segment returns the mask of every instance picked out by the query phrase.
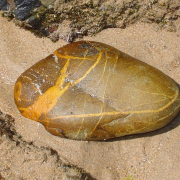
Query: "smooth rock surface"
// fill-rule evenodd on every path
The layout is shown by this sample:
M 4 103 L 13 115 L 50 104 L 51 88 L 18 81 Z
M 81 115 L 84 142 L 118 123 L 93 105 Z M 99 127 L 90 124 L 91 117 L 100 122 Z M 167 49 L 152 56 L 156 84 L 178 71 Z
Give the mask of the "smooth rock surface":
M 174 81 L 157 69 L 122 52 L 109 45 L 93 41 L 78 41 L 59 48 L 47 57 L 26 70 L 17 80 L 14 90 L 14 94 L 15 102 L 21 114 L 25 117 L 42 123 L 48 131 L 54 135 L 66 138 L 81 140 L 105 140 L 122 136 L 143 133 L 153 131 L 163 127 L 173 120 L 180 110 L 180 94 L 179 89 Z

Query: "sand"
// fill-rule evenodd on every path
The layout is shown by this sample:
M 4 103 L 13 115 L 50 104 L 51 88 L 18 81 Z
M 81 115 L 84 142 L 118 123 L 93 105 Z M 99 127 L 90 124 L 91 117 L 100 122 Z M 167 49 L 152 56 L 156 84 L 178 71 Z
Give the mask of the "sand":
M 3 136 L 0 142 L 0 179 L 36 179 L 40 180 L 57 179 L 64 179 L 63 175 L 55 176 L 58 172 L 54 170 L 58 166 L 54 156 L 58 156 L 60 161 L 64 163 L 73 165 L 83 169 L 88 174 L 90 179 L 105 180 L 118 180 L 126 178 L 138 180 L 157 180 L 161 179 L 166 180 L 180 179 L 180 173 L 179 169 L 180 165 L 180 138 L 180 114 L 167 126 L 157 131 L 144 134 L 124 137 L 105 142 L 97 142 L 77 141 L 59 138 L 54 136 L 47 132 L 41 124 L 25 118 L 21 116 L 14 103 L 13 91 L 15 82 L 19 75 L 32 65 L 48 55 L 58 48 L 68 43 L 60 39 L 56 44 L 45 38 L 40 38 L 36 37 L 28 31 L 21 29 L 0 16 L 0 110 L 4 114 L 11 115 L 15 122 L 14 128 L 21 140 L 19 145 L 16 140 L 7 139 Z M 84 40 L 90 40 L 102 42 L 112 46 L 159 69 L 172 78 L 180 85 L 180 29 L 175 32 L 168 32 L 164 30 L 160 30 L 153 24 L 143 24 L 142 22 L 131 25 L 125 29 L 107 29 L 92 37 L 85 37 Z M 42 148 L 46 155 L 48 160 L 42 160 L 43 154 L 36 157 L 36 152 L 40 153 Z M 25 163 L 22 159 L 28 161 L 28 157 L 30 162 Z M 74 177 L 78 177 L 77 172 Z M 29 150 L 31 155 L 28 155 Z M 51 151 L 56 153 L 54 155 Z

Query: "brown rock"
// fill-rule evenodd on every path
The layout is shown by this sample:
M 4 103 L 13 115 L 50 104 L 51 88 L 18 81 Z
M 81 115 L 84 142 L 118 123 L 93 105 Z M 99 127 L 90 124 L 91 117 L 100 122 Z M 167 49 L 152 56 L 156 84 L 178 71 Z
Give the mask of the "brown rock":
M 180 96 L 179 89 L 174 81 L 157 69 L 122 52 L 112 47 L 102 43 L 85 41 L 80 41 L 65 46 L 57 50 L 46 58 L 40 61 L 31 67 L 20 76 L 16 82 L 14 94 L 16 104 L 22 115 L 28 118 L 42 123 L 49 132 L 57 136 L 74 139 L 83 140 L 100 140 L 113 138 L 133 134 L 144 133 L 158 129 L 168 124 L 178 113 L 180 109 Z

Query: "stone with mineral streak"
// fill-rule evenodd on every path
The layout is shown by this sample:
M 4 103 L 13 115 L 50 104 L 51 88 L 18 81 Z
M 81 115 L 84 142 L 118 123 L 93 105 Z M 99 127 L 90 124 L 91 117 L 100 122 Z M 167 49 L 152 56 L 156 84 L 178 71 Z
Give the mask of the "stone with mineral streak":
M 38 62 L 23 73 L 17 80 L 14 90 L 14 94 L 15 102 L 21 114 L 25 117 L 42 123 L 47 130 L 54 135 L 66 138 L 81 140 L 102 140 L 134 134 L 149 132 L 163 127 L 173 120 L 180 110 L 180 93 L 177 84 L 169 77 L 157 69 L 118 50 L 108 45 L 102 43 L 89 41 L 79 41 L 67 45 L 58 49 L 52 54 Z

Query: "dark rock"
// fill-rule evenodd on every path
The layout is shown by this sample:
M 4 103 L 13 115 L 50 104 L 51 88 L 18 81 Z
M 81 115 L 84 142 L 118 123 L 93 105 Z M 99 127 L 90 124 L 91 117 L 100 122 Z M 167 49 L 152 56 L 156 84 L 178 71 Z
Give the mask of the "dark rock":
M 35 8 L 40 6 L 41 4 L 39 0 L 16 0 L 15 2 L 16 6 L 16 10 L 15 8 L 14 13 L 16 17 L 17 18 L 22 21 L 26 19 L 30 15 L 30 11 Z
M 7 1 L 5 0 L 0 0 L 0 9 L 4 7 L 7 3 Z
M 26 22 L 29 26 L 34 28 L 37 29 L 40 24 L 40 21 L 36 18 L 38 17 L 32 16 L 26 20 Z
M 10 8 L 10 4 L 5 0 L 0 0 L 0 10 L 5 11 L 6 11 Z
M 16 6 L 20 5 L 24 0 L 14 0 Z

